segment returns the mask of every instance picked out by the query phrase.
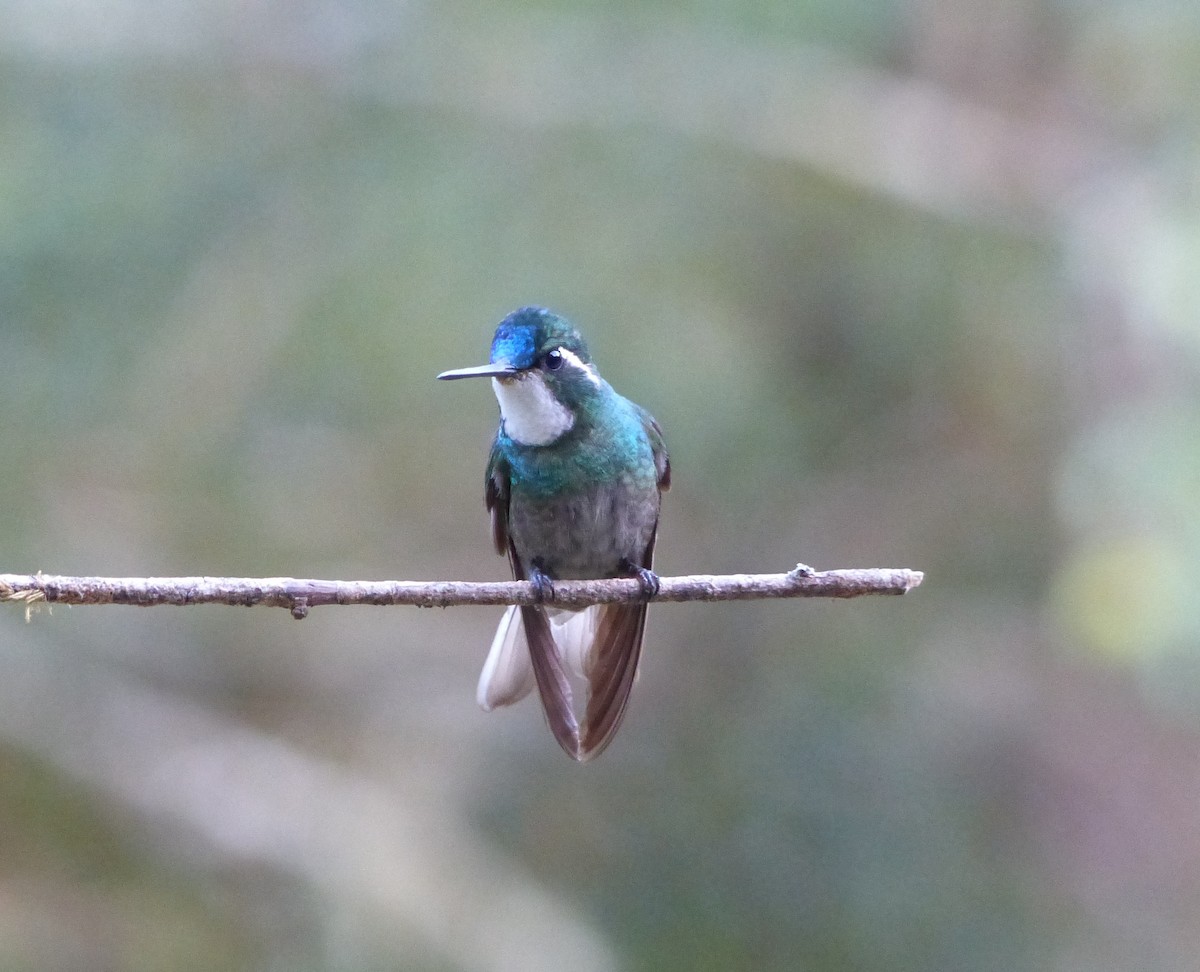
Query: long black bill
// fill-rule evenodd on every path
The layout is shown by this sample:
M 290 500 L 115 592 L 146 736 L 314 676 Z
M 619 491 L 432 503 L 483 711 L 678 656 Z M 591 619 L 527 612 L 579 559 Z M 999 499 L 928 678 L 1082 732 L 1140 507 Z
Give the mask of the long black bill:
M 483 365 L 446 371 L 436 376 L 441 380 L 454 380 L 475 377 L 499 377 L 508 376 L 516 373 L 517 369 L 507 365 L 487 364 Z

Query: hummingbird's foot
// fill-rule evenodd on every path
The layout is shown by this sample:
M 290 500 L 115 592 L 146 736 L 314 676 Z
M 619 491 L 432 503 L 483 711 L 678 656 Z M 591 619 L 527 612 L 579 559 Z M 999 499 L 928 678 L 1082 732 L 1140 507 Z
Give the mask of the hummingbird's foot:
M 623 569 L 632 576 L 636 576 L 642 589 L 642 593 L 646 600 L 650 600 L 659 593 L 660 583 L 658 575 L 648 568 L 642 567 L 625 560 L 621 563 Z
M 552 579 L 542 570 L 540 560 L 534 560 L 530 567 L 528 579 L 533 586 L 538 603 L 544 603 L 554 600 L 554 587 Z

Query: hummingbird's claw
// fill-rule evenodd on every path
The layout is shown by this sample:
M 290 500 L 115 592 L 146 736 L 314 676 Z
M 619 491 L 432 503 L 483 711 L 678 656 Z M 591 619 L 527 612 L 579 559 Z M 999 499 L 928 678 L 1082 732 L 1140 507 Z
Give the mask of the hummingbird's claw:
M 651 569 L 633 564 L 627 560 L 621 565 L 632 576 L 636 576 L 641 586 L 643 595 L 647 601 L 659 594 L 660 582 L 658 575 Z
M 534 560 L 530 568 L 528 579 L 533 586 L 538 603 L 545 603 L 554 600 L 554 585 L 552 579 L 541 569 L 540 560 Z

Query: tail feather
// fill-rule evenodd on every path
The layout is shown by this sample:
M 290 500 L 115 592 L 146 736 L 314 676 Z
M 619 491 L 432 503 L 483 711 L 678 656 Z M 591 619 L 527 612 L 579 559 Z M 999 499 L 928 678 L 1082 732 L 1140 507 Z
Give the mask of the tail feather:
M 584 761 L 599 755 L 611 742 L 623 719 L 638 670 L 647 612 L 646 603 L 607 605 L 602 609 L 594 641 L 592 661 L 588 674 L 588 696 L 582 736 L 577 759 Z
M 574 759 L 579 760 L 579 726 L 574 713 L 572 688 L 550 626 L 545 610 L 539 606 L 520 607 L 532 666 L 546 718 L 552 733 L 562 749 Z
M 601 612 L 600 606 L 592 606 L 581 611 L 551 610 L 547 612 L 555 642 L 560 654 L 572 675 L 580 679 L 587 679 L 594 663 L 594 643 Z
M 477 702 L 484 711 L 491 711 L 494 707 L 514 704 L 529 694 L 534 684 L 534 674 L 523 628 L 521 614 L 517 606 L 510 606 L 505 612 L 498 627 L 481 673 L 477 689 Z
M 597 606 L 574 612 L 553 609 L 508 607 L 501 619 L 482 671 L 477 690 L 477 703 L 486 711 L 521 701 L 536 685 L 553 734 L 566 753 L 581 762 L 593 758 L 608 746 L 622 721 L 638 668 L 647 607 L 643 604 Z M 576 721 L 568 673 L 587 683 L 588 692 L 583 726 Z

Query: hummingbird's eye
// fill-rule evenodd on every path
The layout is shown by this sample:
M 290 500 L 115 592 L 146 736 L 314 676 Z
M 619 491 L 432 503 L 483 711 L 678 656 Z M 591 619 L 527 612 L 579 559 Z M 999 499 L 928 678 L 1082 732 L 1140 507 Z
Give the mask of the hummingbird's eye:
M 544 366 L 548 371 L 556 371 L 560 369 L 564 362 L 564 358 L 560 349 L 553 349 L 546 353 L 543 360 Z

